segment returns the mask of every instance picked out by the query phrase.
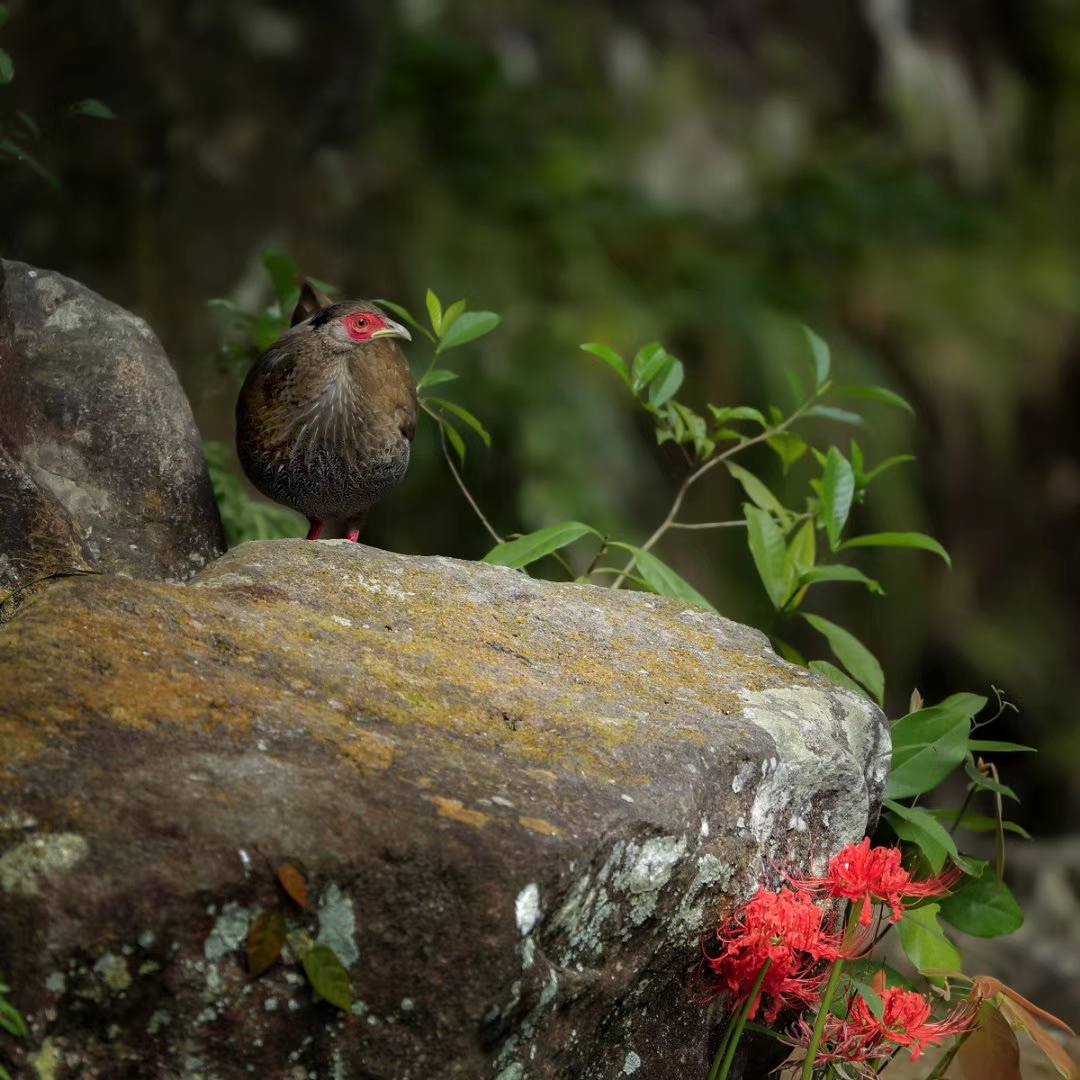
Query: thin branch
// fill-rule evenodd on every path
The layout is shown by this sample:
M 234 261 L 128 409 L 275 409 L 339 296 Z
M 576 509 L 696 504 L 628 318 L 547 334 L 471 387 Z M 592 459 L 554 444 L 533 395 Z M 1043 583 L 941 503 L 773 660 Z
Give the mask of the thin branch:
M 469 491 L 453 461 L 446 436 L 444 419 L 421 401 L 421 408 L 434 419 L 439 428 L 441 447 L 448 465 L 457 483 L 471 507 L 496 543 L 501 544 L 505 542 L 492 526 Z
M 739 443 L 707 461 L 684 479 L 677 492 L 667 515 L 650 537 L 641 546 L 641 550 L 649 551 L 673 525 L 687 493 L 692 485 L 712 469 L 748 447 L 762 443 L 785 431 L 789 427 L 808 409 L 817 398 L 816 394 L 800 406 L 783 422 Z M 610 587 L 614 589 L 620 587 L 627 576 L 636 567 L 637 557 L 634 553 L 625 565 L 622 572 L 612 583 Z
M 672 522 L 668 527 L 672 529 L 695 530 L 700 530 L 735 527 L 745 527 L 748 523 L 743 519 L 720 522 L 692 523 Z

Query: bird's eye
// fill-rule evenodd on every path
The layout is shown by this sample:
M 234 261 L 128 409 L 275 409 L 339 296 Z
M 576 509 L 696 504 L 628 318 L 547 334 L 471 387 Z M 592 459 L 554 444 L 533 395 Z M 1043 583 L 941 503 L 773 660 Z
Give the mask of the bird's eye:
M 359 317 L 356 321 L 356 325 L 362 328 L 367 326 L 367 320 L 363 317 Z

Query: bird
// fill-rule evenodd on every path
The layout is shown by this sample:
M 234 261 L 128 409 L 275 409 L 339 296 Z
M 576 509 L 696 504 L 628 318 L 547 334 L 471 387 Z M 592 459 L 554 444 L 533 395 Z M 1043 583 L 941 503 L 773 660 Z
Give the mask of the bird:
M 309 522 L 308 540 L 318 540 L 327 526 L 343 530 L 347 540 L 358 542 L 368 510 L 398 488 L 406 475 L 419 409 L 416 385 L 399 340 L 411 341 L 411 333 L 373 303 L 361 300 L 332 301 L 309 281 L 304 281 L 289 329 L 254 362 L 242 385 L 236 406 L 236 445 L 242 469 L 257 489 L 265 495 L 305 516 Z

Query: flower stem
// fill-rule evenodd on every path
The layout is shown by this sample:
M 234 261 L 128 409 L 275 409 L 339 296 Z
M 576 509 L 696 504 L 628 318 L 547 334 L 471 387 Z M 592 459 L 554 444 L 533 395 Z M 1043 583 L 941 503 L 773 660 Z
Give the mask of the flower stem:
M 801 1074 L 801 1080 L 812 1080 L 815 1059 L 823 1036 L 833 996 L 840 980 L 844 964 L 843 960 L 837 958 L 825 987 Z
M 926 1080 L 938 1080 L 943 1076 L 964 1042 L 972 1033 L 972 1031 L 967 1031 L 957 1037 L 954 1041 L 952 1047 L 944 1054 L 930 1074 L 929 1073 Z
M 763 965 L 750 993 L 730 1023 L 718 1049 L 708 1076 L 708 1080 L 727 1080 L 737 1047 L 752 1008 L 756 1003 L 763 983 L 771 963 L 768 959 Z

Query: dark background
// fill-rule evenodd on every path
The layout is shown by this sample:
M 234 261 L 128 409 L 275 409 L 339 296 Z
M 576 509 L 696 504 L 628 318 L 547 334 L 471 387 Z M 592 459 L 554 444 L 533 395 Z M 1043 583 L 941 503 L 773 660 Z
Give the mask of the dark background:
M 1025 801 L 1018 818 L 1043 833 L 1075 830 L 1080 809 L 1077 712 L 1080 621 L 1080 342 L 1077 331 L 1080 147 L 1080 10 L 1051 0 L 809 2 L 752 0 L 583 3 L 313 0 L 304 4 L 245 0 L 11 0 L 0 43 L 16 61 L 15 81 L 0 90 L 0 121 L 10 135 L 24 109 L 43 129 L 30 148 L 63 182 L 58 194 L 28 169 L 0 163 L 0 253 L 72 275 L 150 320 L 178 369 L 206 439 L 231 444 L 232 407 L 241 374 L 214 362 L 222 331 L 206 301 L 227 296 L 256 311 L 271 300 L 259 253 L 275 247 L 348 295 L 385 296 L 420 312 L 425 288 L 504 314 L 499 331 L 449 359 L 466 377 L 450 389 L 492 429 L 494 450 L 472 443 L 465 475 L 499 530 L 512 533 L 575 518 L 639 543 L 664 515 L 684 466 L 661 448 L 612 375 L 577 345 L 595 339 L 627 352 L 656 337 L 686 363 L 688 403 L 787 403 L 783 368 L 804 365 L 789 320 L 804 319 L 832 343 L 839 376 L 893 387 L 916 405 L 918 418 L 873 405 L 859 439 L 871 460 L 911 450 L 919 461 L 884 478 L 855 523 L 861 529 L 925 529 L 951 549 L 954 571 L 927 553 L 864 551 L 856 562 L 888 588 L 885 600 L 848 585 L 819 586 L 810 608 L 850 627 L 883 659 L 891 715 L 901 715 L 914 685 L 929 699 L 999 685 L 1023 712 L 997 735 L 1039 744 L 1038 757 L 1004 763 Z M 406 487 L 372 516 L 366 540 L 402 551 L 480 557 L 490 545 L 441 463 L 431 423 L 423 423 Z M 740 533 L 678 535 L 659 550 L 727 615 L 760 624 L 767 611 Z M 717 474 L 689 507 L 688 518 L 737 516 L 741 493 Z M 90 96 L 106 101 L 117 121 L 66 116 L 70 103 Z M 767 450 L 745 462 L 783 491 L 778 466 Z M 827 652 L 811 635 L 796 642 L 816 656 Z M 819 431 L 847 447 L 847 430 Z

